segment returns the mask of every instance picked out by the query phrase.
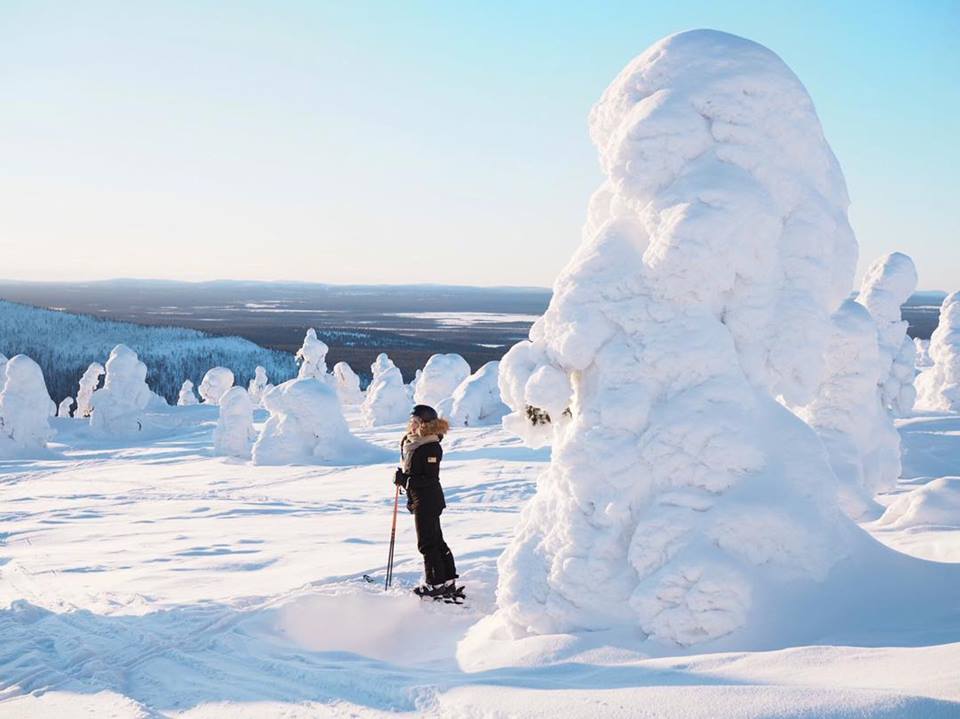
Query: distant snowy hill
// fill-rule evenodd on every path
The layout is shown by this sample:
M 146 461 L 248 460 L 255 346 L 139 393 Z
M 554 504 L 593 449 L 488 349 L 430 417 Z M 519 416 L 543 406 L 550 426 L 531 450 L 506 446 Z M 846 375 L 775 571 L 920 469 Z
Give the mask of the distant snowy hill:
M 235 373 L 237 384 L 244 386 L 252 378 L 257 365 L 264 366 L 272 382 L 284 381 L 296 375 L 297 367 L 292 354 L 263 348 L 243 338 L 213 336 L 197 330 L 169 327 L 146 326 L 38 308 L 0 300 L 0 351 L 8 357 L 23 353 L 29 356 L 41 366 L 51 397 L 58 402 L 65 397 L 76 395 L 78 380 L 90 362 L 97 361 L 103 363 L 115 345 L 122 343 L 132 348 L 148 366 L 147 382 L 153 390 L 174 403 L 184 378 L 199 382 L 206 370 L 219 365 L 228 367 Z

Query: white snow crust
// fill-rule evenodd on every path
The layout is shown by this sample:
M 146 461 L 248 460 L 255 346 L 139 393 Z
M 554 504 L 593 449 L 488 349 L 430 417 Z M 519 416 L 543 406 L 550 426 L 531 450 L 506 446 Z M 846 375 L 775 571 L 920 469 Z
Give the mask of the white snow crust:
M 918 376 L 915 383 L 917 390 L 917 408 L 929 411 L 956 412 L 960 411 L 960 291 L 948 294 L 941 305 L 939 322 L 931 337 L 929 345 L 929 357 L 933 364 Z
M 104 386 L 93 393 L 90 401 L 91 407 L 90 426 L 94 431 L 108 435 L 127 436 L 143 430 L 144 411 L 155 397 L 146 384 L 147 367 L 128 346 L 121 344 L 114 347 L 105 365 Z
M 49 421 L 56 408 L 48 393 L 41 369 L 32 359 L 24 355 L 17 355 L 6 362 L 4 383 L 0 391 L 0 457 L 19 457 L 42 456 L 46 450 L 48 440 L 54 435 Z
M 219 455 L 246 459 L 250 457 L 253 442 L 257 435 L 253 425 L 253 404 L 248 393 L 244 388 L 235 386 L 226 391 L 219 401 L 219 416 L 214 435 L 214 453 Z
M 218 405 L 221 398 L 234 384 L 234 374 L 230 369 L 223 367 L 214 367 L 207 371 L 204 376 L 198 389 L 201 398 L 204 404 Z
M 452 353 L 448 354 L 435 354 L 430 357 L 420 373 L 412 384 L 414 404 L 421 404 L 435 407 L 443 400 L 451 396 L 456 388 L 471 375 L 470 365 L 459 354 Z
M 499 361 L 492 361 L 485 364 L 459 384 L 450 397 L 438 403 L 436 409 L 440 415 L 448 420 L 452 426 L 487 426 L 500 424 L 503 418 L 510 410 L 502 401 L 498 384 L 499 374 Z

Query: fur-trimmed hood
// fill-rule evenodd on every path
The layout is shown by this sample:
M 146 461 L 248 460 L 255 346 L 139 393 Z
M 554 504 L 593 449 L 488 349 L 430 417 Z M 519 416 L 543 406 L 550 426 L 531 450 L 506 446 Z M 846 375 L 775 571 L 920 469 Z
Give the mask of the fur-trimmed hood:
M 444 435 L 448 433 L 449 429 L 449 422 L 445 419 L 439 418 L 426 422 L 422 422 L 419 427 L 418 432 L 419 436 L 436 435 L 442 439 Z

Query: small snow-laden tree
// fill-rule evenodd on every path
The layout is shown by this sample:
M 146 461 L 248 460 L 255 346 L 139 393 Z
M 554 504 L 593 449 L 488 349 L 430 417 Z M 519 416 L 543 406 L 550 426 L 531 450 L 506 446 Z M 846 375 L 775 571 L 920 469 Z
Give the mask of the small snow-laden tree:
M 931 336 L 928 352 L 932 365 L 918 376 L 915 383 L 918 392 L 917 405 L 918 409 L 943 412 L 960 412 L 960 292 L 953 292 L 945 298 L 941 306 L 938 325 Z
M 926 369 L 932 366 L 933 362 L 929 354 L 930 340 L 914 338 L 915 354 L 915 367 L 918 372 Z
M 177 402 L 177 406 L 193 406 L 199 404 L 199 401 L 194 392 L 194 383 L 188 379 L 183 382 L 179 391 Z
M 71 418 L 71 411 L 75 403 L 73 397 L 65 397 L 60 403 L 57 409 L 57 417 L 62 417 Z
M 815 400 L 795 410 L 820 436 L 827 450 L 831 465 L 839 481 L 838 496 L 844 511 L 855 520 L 882 509 L 874 500 L 875 494 L 894 488 L 900 473 L 900 439 L 892 418 L 881 398 L 882 384 L 877 381 L 888 372 L 888 356 L 878 343 L 876 319 L 863 305 L 848 299 L 832 316 L 832 335 L 825 354 L 826 370 Z
M 450 397 L 459 384 L 469 376 L 471 372 L 469 364 L 458 354 L 435 354 L 430 357 L 424 367 L 421 374 L 417 377 L 413 386 L 413 399 L 415 404 L 434 406 L 446 398 Z
M 371 385 L 376 381 L 381 374 L 390 369 L 395 367 L 394 362 L 390 359 L 386 353 L 379 353 L 371 365 Z
M 498 384 L 499 361 L 492 361 L 485 364 L 461 383 L 453 392 L 451 396 L 438 404 L 437 409 L 438 413 L 449 421 L 452 426 L 486 426 L 500 424 L 503 418 L 510 410 L 502 401 Z
M 261 366 L 257 366 L 255 370 L 255 375 L 250 381 L 248 387 L 248 391 L 250 399 L 256 406 L 261 406 L 263 397 L 269 390 L 273 388 L 273 385 L 269 383 L 267 373 L 265 368 Z
M 77 405 L 75 416 L 82 418 L 89 417 L 92 411 L 91 402 L 91 398 L 93 394 L 97 389 L 101 379 L 105 372 L 105 368 L 99 362 L 93 362 L 86 369 L 80 379 L 77 397 Z
M 879 258 L 867 269 L 856 301 L 868 309 L 877 327 L 881 365 L 880 384 L 882 404 L 896 417 L 909 413 L 913 406 L 916 396 L 914 385 L 915 348 L 912 339 L 907 335 L 908 321 L 902 320 L 901 307 L 916 289 L 917 273 L 912 259 L 903 253 L 895 252 Z
M 49 396 L 41 369 L 32 359 L 24 355 L 17 355 L 6 362 L 4 382 L 0 391 L 0 457 L 24 457 L 43 452 L 53 433 L 49 423 L 51 408 L 55 406 Z
M 220 399 L 234 384 L 234 377 L 233 373 L 230 369 L 223 367 L 214 367 L 207 371 L 204 376 L 199 387 L 199 394 L 204 404 L 218 405 Z
M 811 100 L 799 80 L 772 51 L 727 33 L 702 30 L 668 36 L 631 62 L 611 84 L 590 114 L 590 132 L 607 178 L 591 200 L 582 244 L 557 280 L 548 311 L 531 327 L 529 340 L 502 358 L 500 388 L 513 418 L 504 425 L 541 428 L 540 413 L 550 416 L 552 458 L 499 563 L 498 612 L 471 635 L 505 638 L 583 630 L 638 631 L 658 643 L 689 646 L 731 635 L 776 613 L 777 588 L 817 585 L 848 550 L 855 527 L 836 506 L 836 479 L 817 433 L 777 400 L 803 406 L 814 398 L 824 371 L 823 356 L 831 335 L 830 314 L 851 291 L 857 248 L 846 214 L 848 199 L 840 167 L 826 142 Z
M 214 450 L 217 455 L 249 459 L 256 434 L 253 424 L 253 404 L 246 389 L 235 386 L 227 390 L 219 400 L 219 417 L 214 433 Z
M 369 427 L 402 423 L 408 419 L 412 406 L 399 369 L 394 366 L 379 372 L 375 372 L 375 379 L 367 389 L 365 398 L 361 408 L 361 415 L 365 426 Z
M 271 414 L 253 448 L 253 463 L 259 465 L 326 464 L 359 464 L 371 461 L 384 461 L 391 453 L 373 446 L 352 435 L 344 418 L 335 389 L 323 380 L 312 378 L 289 380 L 273 388 L 264 398 L 264 406 Z
M 298 378 L 313 378 L 326 380 L 327 368 L 325 359 L 329 349 L 327 345 L 317 337 L 316 329 L 308 328 L 302 346 L 296 354 L 296 359 L 300 363 Z
M 7 357 L 0 352 L 0 387 L 1 389 L 5 380 L 6 372 L 6 365 L 8 361 Z
M 333 376 L 335 380 L 335 386 L 338 397 L 343 406 L 353 406 L 361 404 L 364 399 L 364 395 L 360 388 L 360 378 L 351 368 L 348 363 L 342 361 L 335 364 L 333 368 Z
M 125 345 L 120 344 L 113 348 L 105 365 L 104 386 L 94 392 L 90 400 L 91 410 L 90 421 L 92 430 L 105 434 L 121 436 L 131 435 L 143 429 L 144 419 L 144 411 L 155 395 L 150 390 L 146 383 L 147 368 L 134 351 Z

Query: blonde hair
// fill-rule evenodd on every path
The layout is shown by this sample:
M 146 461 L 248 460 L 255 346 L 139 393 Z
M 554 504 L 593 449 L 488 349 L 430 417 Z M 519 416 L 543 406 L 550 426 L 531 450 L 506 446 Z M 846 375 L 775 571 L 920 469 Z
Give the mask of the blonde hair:
M 439 418 L 429 421 L 423 421 L 413 417 L 408 424 L 408 434 L 420 436 L 437 435 L 444 435 L 448 433 L 450 425 L 446 419 Z

